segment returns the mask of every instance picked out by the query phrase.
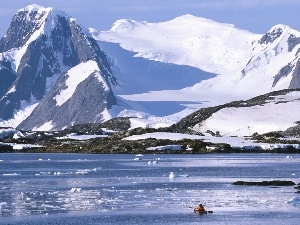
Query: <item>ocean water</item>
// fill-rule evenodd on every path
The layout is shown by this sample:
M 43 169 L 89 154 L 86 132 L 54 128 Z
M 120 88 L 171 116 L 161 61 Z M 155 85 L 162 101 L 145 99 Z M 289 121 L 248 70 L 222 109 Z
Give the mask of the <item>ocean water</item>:
M 231 224 L 265 224 L 298 224 L 300 217 L 300 194 L 295 193 L 294 187 L 276 187 L 236 186 L 231 184 L 238 180 L 252 181 L 275 180 L 290 180 L 300 184 L 300 155 L 272 154 L 218 154 L 196 155 L 162 155 L 148 154 L 140 156 L 122 154 L 112 155 L 70 154 L 0 154 L 0 224 L 120 224 L 124 225 L 139 224 Z M 192 209 L 201 203 L 209 210 L 214 212 L 203 215 L 195 214 Z M 171 171 L 176 177 L 168 177 Z

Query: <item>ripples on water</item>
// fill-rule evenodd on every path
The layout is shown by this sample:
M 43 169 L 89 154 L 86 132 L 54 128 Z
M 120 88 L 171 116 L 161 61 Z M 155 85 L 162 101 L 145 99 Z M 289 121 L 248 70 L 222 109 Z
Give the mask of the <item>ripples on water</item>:
M 300 208 L 297 201 L 299 194 L 295 194 L 293 187 L 283 187 L 275 188 L 267 187 L 233 186 L 232 183 L 237 180 L 253 180 L 257 181 L 278 179 L 289 180 L 299 183 L 300 173 L 300 154 L 289 158 L 284 155 L 265 154 L 194 155 L 144 155 L 141 160 L 133 160 L 135 155 L 94 155 L 72 154 L 0 154 L 0 224 L 38 224 L 46 222 L 53 224 L 122 224 L 143 224 L 199 224 L 199 220 L 211 224 L 227 224 L 219 221 L 228 221 L 228 224 L 251 224 L 254 217 L 258 224 L 277 224 L 284 220 L 285 215 L 289 219 L 287 224 L 293 224 L 297 219 Z M 201 201 L 209 210 L 213 210 L 214 214 L 201 216 L 193 213 L 190 207 L 198 205 Z M 170 171 L 175 173 L 175 178 L 169 178 Z M 297 199 L 291 203 L 286 203 L 292 198 Z M 279 210 L 281 216 L 277 217 Z

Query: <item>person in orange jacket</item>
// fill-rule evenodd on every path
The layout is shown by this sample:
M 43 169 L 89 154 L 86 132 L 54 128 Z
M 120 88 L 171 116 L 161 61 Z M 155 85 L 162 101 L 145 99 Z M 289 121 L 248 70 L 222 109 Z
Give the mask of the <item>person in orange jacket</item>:
M 201 212 L 202 212 L 206 211 L 203 205 L 201 204 L 200 203 L 198 207 L 194 209 L 194 211 Z

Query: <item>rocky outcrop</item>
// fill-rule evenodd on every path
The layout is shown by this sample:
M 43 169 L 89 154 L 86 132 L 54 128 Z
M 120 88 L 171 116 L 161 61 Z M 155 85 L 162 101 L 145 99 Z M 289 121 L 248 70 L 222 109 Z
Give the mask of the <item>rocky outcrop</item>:
M 271 181 L 263 181 L 259 182 L 249 181 L 237 181 L 232 184 L 235 185 L 244 185 L 251 186 L 249 185 L 260 186 L 291 186 L 296 185 L 295 183 L 291 181 L 286 181 L 275 180 Z

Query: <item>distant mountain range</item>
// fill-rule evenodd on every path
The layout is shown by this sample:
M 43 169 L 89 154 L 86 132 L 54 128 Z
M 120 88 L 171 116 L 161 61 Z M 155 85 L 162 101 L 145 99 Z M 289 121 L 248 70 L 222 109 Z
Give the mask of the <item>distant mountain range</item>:
M 111 118 L 124 116 L 138 117 L 134 126 L 154 127 L 169 126 L 202 108 L 219 106 L 234 101 L 245 100 L 274 91 L 300 88 L 299 56 L 300 52 L 300 32 L 284 25 L 276 25 L 265 34 L 254 34 L 248 31 L 241 30 L 230 24 L 223 24 L 210 20 L 189 15 L 185 15 L 166 22 L 150 23 L 123 19 L 115 22 L 109 31 L 98 31 L 92 28 L 86 29 L 73 18 L 65 13 L 51 8 L 46 8 L 36 5 L 30 5 L 18 11 L 13 18 L 7 33 L 0 41 L 0 126 L 10 126 L 28 130 L 59 130 L 77 124 L 106 121 Z M 257 106 L 239 105 L 211 115 L 209 119 L 198 124 L 193 124 L 193 129 L 203 132 L 212 130 L 231 135 L 247 135 L 252 132 L 265 132 L 287 128 L 300 120 L 297 116 L 298 108 L 298 91 L 295 91 L 260 105 L 260 109 L 255 111 Z M 274 113 L 278 116 L 277 120 L 266 120 L 262 115 L 267 111 L 270 116 Z M 228 119 L 228 124 L 217 125 Z M 232 126 L 231 130 L 225 129 L 226 126 Z M 251 117 L 251 123 L 244 122 Z M 267 121 L 273 126 L 266 126 Z

